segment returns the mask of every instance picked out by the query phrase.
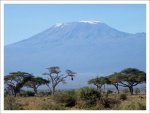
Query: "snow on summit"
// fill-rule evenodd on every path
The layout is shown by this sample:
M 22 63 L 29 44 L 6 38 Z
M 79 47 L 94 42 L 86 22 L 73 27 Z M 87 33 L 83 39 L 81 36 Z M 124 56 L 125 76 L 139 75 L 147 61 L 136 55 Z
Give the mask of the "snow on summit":
M 92 24 L 96 24 L 100 22 L 98 21 L 78 21 L 80 22 Z
M 63 23 L 58 23 L 54 26 L 56 27 L 60 27 L 62 24 Z
M 4 62 L 4 73 L 9 75 L 9 72 L 18 71 L 23 71 L 36 74 L 40 76 L 44 72 L 48 72 L 45 68 L 57 65 L 62 69 L 70 69 L 78 73 L 74 81 L 67 81 L 67 84 L 62 86 L 61 85 L 57 88 L 62 89 L 72 89 L 84 86 L 87 86 L 87 81 L 92 78 L 96 77 L 96 76 L 101 74 L 106 76 L 111 73 L 119 71 L 122 69 L 129 67 L 133 68 L 137 68 L 145 71 L 146 67 L 146 34 L 144 33 L 132 34 L 119 31 L 115 29 L 104 23 L 96 21 L 77 21 L 79 22 L 58 23 L 47 29 L 27 39 L 4 47 L 5 51 L 4 56 L 5 57 Z

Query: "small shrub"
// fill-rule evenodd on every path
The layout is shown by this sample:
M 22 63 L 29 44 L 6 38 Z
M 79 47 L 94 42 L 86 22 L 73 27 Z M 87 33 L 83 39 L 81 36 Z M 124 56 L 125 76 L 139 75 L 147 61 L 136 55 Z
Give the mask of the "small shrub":
M 4 95 L 4 97 L 10 96 L 9 92 L 5 92 Z
M 105 98 L 108 98 L 108 95 L 114 92 L 110 90 L 107 90 L 106 95 L 105 93 Z
M 128 104 L 123 107 L 125 110 L 146 110 L 146 106 L 140 103 L 135 101 L 135 102 L 128 103 Z
M 59 91 L 54 93 L 52 97 L 54 101 L 54 102 L 63 104 L 65 107 L 70 107 L 75 106 L 76 102 L 75 90 L 74 92 L 74 90 L 69 90 L 60 92 Z
M 138 88 L 135 89 L 135 93 L 137 96 L 140 92 L 140 89 Z
M 118 95 L 118 96 L 120 100 L 126 100 L 127 99 L 127 95 L 123 93 L 121 94 Z
M 96 105 L 96 102 L 99 101 L 100 97 L 100 93 L 96 90 L 94 88 L 84 87 L 80 89 L 77 91 L 78 103 L 78 105 L 82 107 L 89 107 L 93 105 Z
M 125 94 L 129 94 L 130 93 L 129 89 L 126 88 L 122 90 L 122 93 Z
M 100 93 L 96 90 L 94 88 L 84 87 L 80 89 L 79 88 L 78 97 L 80 100 L 86 100 L 84 101 L 88 100 L 95 101 L 99 98 L 100 98 Z
M 41 97 L 47 96 L 46 95 L 44 91 L 41 91 L 37 93 L 36 96 Z
M 18 96 L 27 97 L 31 96 L 35 96 L 35 93 L 31 91 L 25 91 L 18 93 L 17 97 Z
M 102 99 L 101 100 L 101 104 L 106 108 L 112 108 L 119 105 L 121 103 L 118 99 L 108 98 L 104 98 Z
M 110 90 L 107 90 L 106 94 L 110 94 L 114 92 Z
M 38 97 L 43 97 L 48 96 L 52 93 L 45 91 L 38 91 L 40 92 L 33 94 Z
M 25 93 L 26 97 L 33 96 L 35 96 L 35 93 L 31 91 L 26 91 Z
M 18 110 L 23 109 L 18 105 L 20 104 L 16 103 L 15 97 L 11 96 L 6 96 L 4 99 L 4 110 Z

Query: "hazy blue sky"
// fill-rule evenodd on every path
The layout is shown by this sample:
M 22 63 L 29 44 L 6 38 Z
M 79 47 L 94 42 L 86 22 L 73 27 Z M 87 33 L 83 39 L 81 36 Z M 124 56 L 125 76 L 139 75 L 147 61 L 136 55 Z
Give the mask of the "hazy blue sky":
M 63 23 L 75 21 L 94 20 L 102 22 L 121 31 L 122 31 L 130 33 L 145 32 L 146 30 L 146 5 L 142 4 L 67 4 L 42 4 L 44 5 L 38 4 L 16 4 L 8 4 L 4 6 L 4 37 L 4 44 L 7 45 L 30 37 L 52 26 L 57 23 Z

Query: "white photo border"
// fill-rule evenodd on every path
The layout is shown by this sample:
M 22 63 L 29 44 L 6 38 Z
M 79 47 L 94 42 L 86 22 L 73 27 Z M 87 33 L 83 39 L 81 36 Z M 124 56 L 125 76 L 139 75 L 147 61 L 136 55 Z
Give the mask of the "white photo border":
M 150 8 L 150 4 L 149 0 L 145 0 L 141 1 L 137 0 L 125 1 L 88 1 L 14 1 L 10 0 L 12 1 L 1 1 L 0 7 L 1 15 L 1 21 L 0 28 L 1 26 L 0 38 L 1 36 L 0 43 L 0 64 L 0 84 L 0 93 L 1 101 L 0 105 L 1 105 L 0 109 L 2 114 L 9 114 L 11 113 L 18 114 L 22 113 L 20 114 L 32 113 L 39 114 L 44 113 L 42 114 L 55 113 L 87 113 L 85 114 L 91 113 L 95 113 L 110 114 L 108 113 L 115 114 L 124 114 L 128 113 L 145 114 L 149 114 L 150 112 L 149 105 L 150 101 L 149 97 L 150 93 L 149 88 L 150 85 L 149 84 L 150 79 L 149 74 L 150 74 L 149 69 L 149 48 L 150 48 L 149 43 L 150 34 L 149 33 L 149 28 L 150 22 L 149 24 L 150 17 L 149 19 Z M 144 111 L 140 110 L 136 111 L 130 110 L 132 111 L 126 110 L 97 110 L 93 111 L 89 110 L 88 111 L 80 110 L 71 110 L 67 111 L 63 110 L 59 111 L 51 110 L 17 110 L 19 111 L 12 110 L 10 111 L 4 110 L 4 5 L 7 4 L 145 4 L 146 6 L 146 81 L 147 79 L 146 86 L 146 110 Z

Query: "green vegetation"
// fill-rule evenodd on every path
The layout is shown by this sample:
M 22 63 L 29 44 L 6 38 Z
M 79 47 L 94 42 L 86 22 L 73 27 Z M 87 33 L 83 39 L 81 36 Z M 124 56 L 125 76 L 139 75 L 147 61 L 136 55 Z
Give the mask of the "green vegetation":
M 32 77 L 30 80 L 25 83 L 25 87 L 26 86 L 29 88 L 33 88 L 34 92 L 37 93 L 37 88 L 42 85 L 44 84 L 48 84 L 49 82 L 49 81 L 40 77 Z
M 76 73 L 70 70 L 66 70 L 66 75 L 60 74 L 60 72 L 61 72 L 59 67 L 57 66 L 53 67 L 47 68 L 49 72 L 47 73 L 43 73 L 43 75 L 48 75 L 49 77 L 49 81 L 50 85 L 47 84 L 47 85 L 49 88 L 51 93 L 54 93 L 57 85 L 60 83 L 66 84 L 64 83 L 66 83 L 65 79 L 68 77 L 71 77 L 71 80 L 73 80 L 73 76 L 74 77 Z
M 17 93 L 21 91 L 20 90 L 24 85 L 24 84 L 32 78 L 32 75 L 28 73 L 24 72 L 23 72 L 17 71 L 19 72 L 12 72 L 8 75 L 4 77 L 4 81 L 6 88 L 5 86 L 5 90 L 6 92 L 11 94 L 15 96 L 16 98 Z
M 22 97 L 16 96 L 18 97 L 13 97 L 16 101 L 14 105 L 14 100 L 13 103 L 14 107 L 12 110 L 14 110 L 17 108 L 14 106 L 20 107 L 18 108 L 22 107 L 22 109 L 27 110 L 145 110 L 146 108 L 146 97 L 144 94 L 134 95 L 125 94 L 120 91 L 120 93 L 113 93 L 102 95 L 100 95 L 99 91 L 95 90 L 97 89 L 86 87 L 84 87 L 79 89 L 73 90 L 71 90 L 57 91 L 53 94 L 46 96 L 38 96 Z M 9 110 L 11 110 L 11 109 L 6 108 Z M 15 105 L 17 104 L 19 104 L 20 105 Z M 8 104 L 7 101 L 6 104 Z
M 133 95 L 134 89 L 133 91 L 133 87 L 137 85 L 142 83 L 146 83 L 146 73 L 135 68 L 129 68 L 125 69 L 117 73 L 112 74 L 108 76 L 103 77 L 105 76 L 103 76 L 97 77 L 88 81 L 88 84 L 92 84 L 96 86 L 98 90 L 98 88 L 99 88 L 101 92 L 101 87 L 106 84 L 110 84 L 114 85 L 118 92 L 119 94 L 119 89 L 118 85 L 119 86 L 125 87 L 129 89 L 131 95 Z
M 60 82 L 65 83 L 65 79 L 70 76 L 72 81 L 76 73 L 75 73 L 70 70 L 66 70 L 66 75 L 64 75 L 60 74 L 60 72 L 59 67 L 51 67 L 47 69 L 49 69 L 49 73 L 45 73 L 42 75 L 47 75 L 49 76 L 49 80 L 44 79 L 40 77 L 35 77 L 29 73 L 23 72 L 17 71 L 19 72 L 13 72 L 8 75 L 4 78 L 5 83 L 4 108 L 6 110 L 23 110 L 21 109 L 28 110 L 146 110 L 146 97 L 145 93 L 141 93 L 141 91 L 137 88 L 133 91 L 133 87 L 137 85 L 142 83 L 146 83 L 146 73 L 137 69 L 133 68 L 128 68 L 121 71 L 117 73 L 114 73 L 108 76 L 104 76 L 98 77 L 92 79 L 87 82 L 88 84 L 92 84 L 97 87 L 96 88 L 84 87 L 74 90 L 70 90 L 56 91 L 55 89 L 56 87 Z M 47 85 L 49 88 L 50 92 L 42 91 L 38 92 L 37 90 L 40 85 Z M 115 86 L 117 93 L 111 90 L 107 90 L 105 87 L 106 84 Z M 21 89 L 25 87 L 33 88 L 33 91 L 25 91 Z M 120 90 L 119 86 L 126 87 Z M 104 89 L 101 88 L 104 87 Z
M 90 107 L 96 105 L 96 104 L 100 99 L 100 92 L 99 92 L 93 88 L 85 87 L 81 88 L 80 89 L 76 91 L 77 98 L 77 102 L 78 106 L 83 108 Z
M 47 102 L 43 102 L 41 103 L 37 106 L 37 110 L 65 110 L 64 106 L 60 104 L 56 104 Z
M 52 98 L 55 103 L 60 104 L 66 107 L 71 107 L 75 106 L 76 102 L 77 102 L 76 98 L 76 94 L 74 90 L 65 90 L 67 91 L 63 91 L 59 92 L 61 91 L 55 92 L 52 96 Z
M 21 110 L 22 109 L 18 103 L 16 103 L 15 97 L 11 96 L 6 96 L 4 99 L 4 110 Z
M 120 74 L 118 75 L 120 86 L 124 87 L 128 87 L 131 95 L 133 95 L 133 90 L 134 92 L 133 87 L 141 83 L 146 82 L 146 73 L 137 69 L 133 68 L 128 68 L 126 69 L 125 69 L 118 73 Z
M 140 90 L 141 89 L 137 88 L 136 87 L 135 92 L 136 95 L 140 94 Z
M 133 101 L 134 102 L 130 102 L 129 104 L 124 105 L 123 109 L 126 110 L 146 110 L 146 106 L 139 102 Z
M 127 95 L 124 93 L 118 95 L 120 100 L 126 100 L 127 99 Z

